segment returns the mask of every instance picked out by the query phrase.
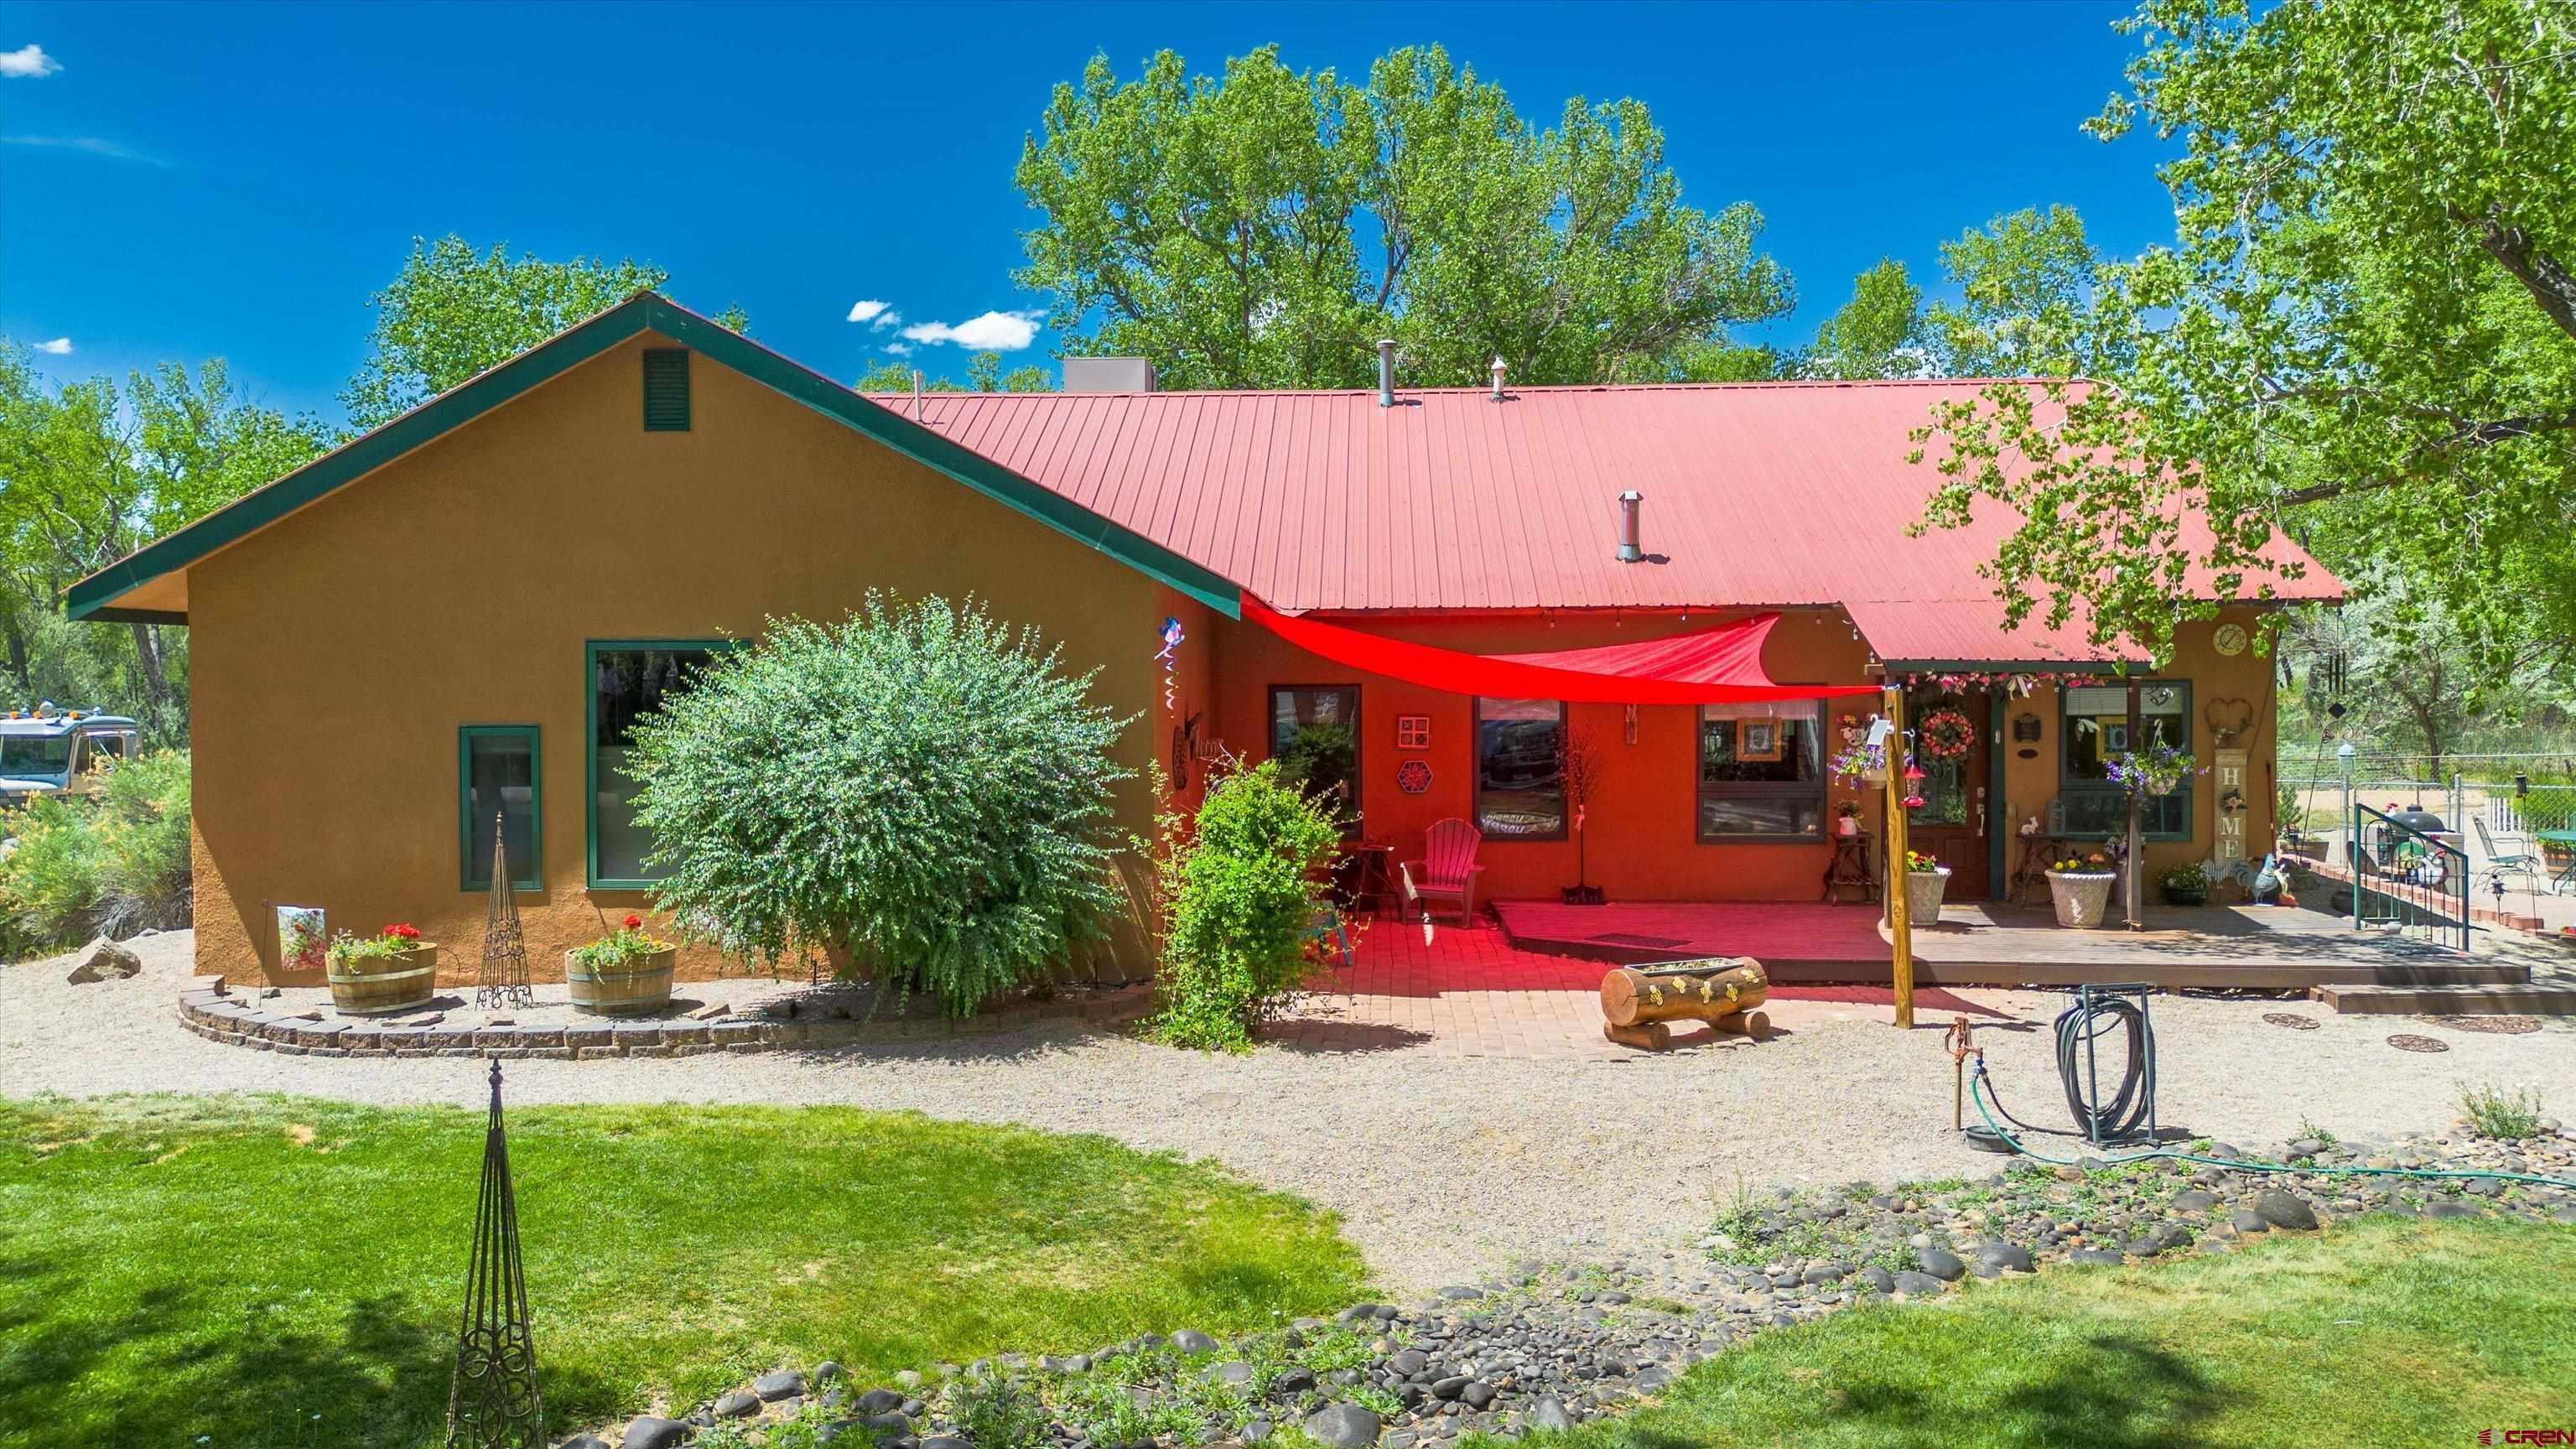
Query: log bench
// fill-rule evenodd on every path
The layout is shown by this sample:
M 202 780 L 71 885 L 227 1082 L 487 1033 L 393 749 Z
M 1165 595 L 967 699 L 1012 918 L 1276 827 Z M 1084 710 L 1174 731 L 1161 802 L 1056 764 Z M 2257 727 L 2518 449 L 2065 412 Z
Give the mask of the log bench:
M 1717 957 L 1646 968 L 1617 967 L 1604 976 L 1600 989 L 1605 1038 L 1614 1043 L 1644 1050 L 1667 1051 L 1672 1043 L 1670 1021 L 1702 1020 L 1720 1031 L 1766 1040 L 1773 1034 L 1767 1014 L 1757 1009 L 1767 1000 L 1768 974 L 1752 957 Z

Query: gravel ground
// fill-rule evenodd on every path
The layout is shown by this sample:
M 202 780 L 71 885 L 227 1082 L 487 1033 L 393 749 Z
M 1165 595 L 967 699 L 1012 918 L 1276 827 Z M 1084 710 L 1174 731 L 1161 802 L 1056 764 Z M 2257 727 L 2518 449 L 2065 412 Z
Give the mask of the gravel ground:
M 509 1064 L 511 1101 L 844 1104 L 1108 1135 L 1139 1147 L 1204 1157 L 1335 1210 L 1394 1292 L 1470 1278 L 1518 1255 L 1632 1251 L 1692 1241 L 1741 1188 L 1993 1171 L 1995 1159 L 1968 1151 L 1951 1131 L 1950 1072 L 1935 1016 L 1909 1036 L 1890 1030 L 1885 1008 L 1775 1001 L 1780 1038 L 1664 1057 L 1598 1063 L 1441 1057 L 1405 1049 L 1203 1057 L 1116 1036 L 1025 1034 L 894 1050 Z M 2459 1079 L 2542 1086 L 2557 1116 L 2576 1108 L 2576 1021 L 2520 1036 L 2466 1034 L 2408 1018 L 2336 1017 L 2310 1002 L 2157 999 L 2161 1120 L 2213 1137 L 2276 1143 L 2311 1123 L 2353 1141 L 2448 1129 Z M 184 931 L 136 942 L 146 970 L 131 980 L 67 986 L 68 959 L 0 968 L 0 1095 L 250 1091 L 322 1095 L 372 1103 L 480 1105 L 483 1066 L 464 1060 L 363 1061 L 279 1056 L 201 1040 L 179 1027 L 174 1001 L 190 970 Z M 2046 992 L 1962 992 L 2013 1017 L 1978 1030 L 2005 1102 L 2034 1123 L 2065 1121 L 2047 1026 L 2066 998 Z M 2441 1038 L 2449 1052 L 2417 1055 L 2385 1044 L 2398 1031 Z M 2284 1010 L 2318 1019 L 2318 1030 L 2288 1031 L 2259 1019 Z

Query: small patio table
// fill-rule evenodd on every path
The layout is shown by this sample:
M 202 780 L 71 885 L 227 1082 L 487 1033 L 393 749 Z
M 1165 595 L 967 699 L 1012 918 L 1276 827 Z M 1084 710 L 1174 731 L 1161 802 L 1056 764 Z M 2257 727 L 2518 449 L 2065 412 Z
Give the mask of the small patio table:
M 2555 870 L 2551 880 L 2551 894 L 2566 894 L 2570 885 L 2576 885 L 2576 829 L 2533 831 L 2534 840 L 2558 846 L 2564 852 L 2565 863 Z

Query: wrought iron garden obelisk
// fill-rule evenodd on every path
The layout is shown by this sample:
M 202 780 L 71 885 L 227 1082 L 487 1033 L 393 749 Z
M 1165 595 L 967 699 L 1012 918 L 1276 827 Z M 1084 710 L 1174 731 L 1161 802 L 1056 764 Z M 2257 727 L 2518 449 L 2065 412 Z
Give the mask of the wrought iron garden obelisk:
M 507 857 L 503 817 L 497 814 L 491 892 L 476 995 L 477 1007 L 529 1009 L 534 1005 L 528 965 Z
M 476 1449 L 542 1449 L 545 1443 L 516 1211 L 502 1113 L 500 1063 L 491 1065 L 491 1106 L 463 1313 L 452 1377 L 445 1444 Z

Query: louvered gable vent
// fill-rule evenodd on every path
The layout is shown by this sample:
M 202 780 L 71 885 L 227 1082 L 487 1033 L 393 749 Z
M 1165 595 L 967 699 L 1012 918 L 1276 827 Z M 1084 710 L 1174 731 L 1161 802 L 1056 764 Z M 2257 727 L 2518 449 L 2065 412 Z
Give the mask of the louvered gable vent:
M 686 349 L 646 349 L 642 354 L 643 398 L 643 426 L 645 431 L 688 431 L 690 427 L 690 352 Z

